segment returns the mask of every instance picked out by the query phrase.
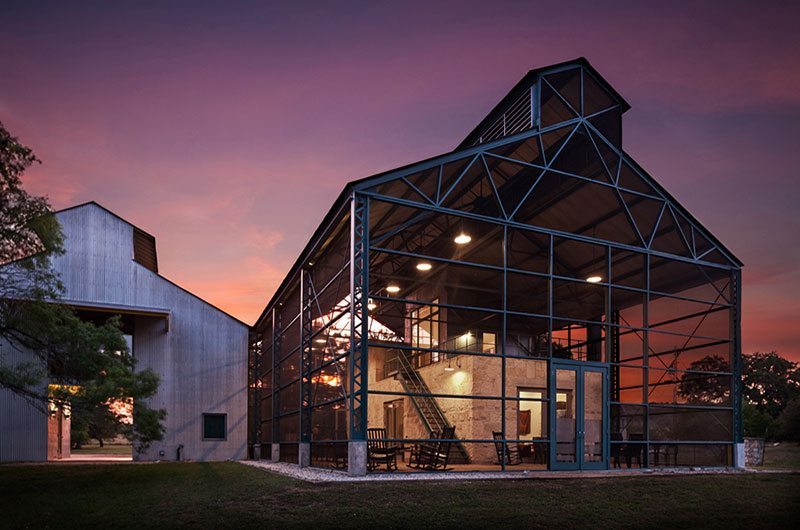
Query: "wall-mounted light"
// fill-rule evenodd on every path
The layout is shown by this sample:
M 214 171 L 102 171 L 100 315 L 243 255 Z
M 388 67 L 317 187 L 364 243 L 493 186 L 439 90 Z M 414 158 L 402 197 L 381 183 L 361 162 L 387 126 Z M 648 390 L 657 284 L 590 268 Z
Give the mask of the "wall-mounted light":
M 425 262 L 421 262 L 416 265 L 416 269 L 420 271 L 429 271 L 433 268 L 432 267 L 431 263 Z
M 598 275 L 594 275 L 587 277 L 586 280 L 589 283 L 598 283 L 602 281 L 602 277 Z
M 392 284 L 386 287 L 386 291 L 389 293 L 394 294 L 398 293 L 400 291 L 400 287 L 396 285 Z
M 462 232 L 457 236 L 453 239 L 456 244 L 462 245 L 466 244 L 470 242 L 472 238 L 467 234 Z
M 451 359 L 448 359 L 448 363 L 447 367 L 444 368 L 444 370 L 450 372 L 455 371 L 455 369 L 452 365 L 452 363 Z

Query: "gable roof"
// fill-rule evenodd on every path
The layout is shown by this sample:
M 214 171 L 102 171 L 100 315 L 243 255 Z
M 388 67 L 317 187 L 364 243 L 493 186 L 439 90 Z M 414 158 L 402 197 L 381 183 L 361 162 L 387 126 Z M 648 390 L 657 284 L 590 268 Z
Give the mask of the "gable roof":
M 248 324 L 204 299 L 159 273 L 131 259 L 132 263 L 149 271 L 160 279 L 175 287 L 233 320 L 249 328 Z M 151 238 L 155 241 L 155 237 L 97 202 L 92 200 L 62 209 L 53 213 L 58 214 L 80 209 L 90 206 L 96 207 L 111 216 L 132 227 L 134 231 L 138 231 Z
M 471 145 L 470 141 L 478 131 L 497 118 L 503 109 L 518 96 L 520 91 L 530 87 L 540 76 L 582 66 L 619 104 L 620 113 L 624 113 L 631 108 L 627 102 L 591 65 L 583 56 L 573 60 L 531 70 L 527 73 L 465 138 L 453 151 L 352 181 L 347 183 L 293 264 L 289 272 L 272 296 L 254 325 L 258 325 L 265 317 L 268 309 L 272 307 L 287 288 L 302 266 L 310 257 L 322 238 L 344 209 L 353 193 L 387 181 L 400 178 L 454 160 L 472 155 L 537 134 L 541 132 L 535 129 L 529 129 L 519 133 L 476 145 Z M 736 266 L 740 267 L 744 264 L 712 234 L 668 192 L 635 162 L 629 156 L 625 160 L 631 163 L 663 197 L 666 201 L 699 228 L 704 236 L 726 256 Z

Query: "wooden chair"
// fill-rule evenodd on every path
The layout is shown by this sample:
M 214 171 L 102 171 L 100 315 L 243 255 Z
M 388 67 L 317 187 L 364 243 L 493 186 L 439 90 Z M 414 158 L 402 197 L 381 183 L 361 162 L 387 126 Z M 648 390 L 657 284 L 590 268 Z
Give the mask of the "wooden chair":
M 415 467 L 429 471 L 444 471 L 448 470 L 449 457 L 452 447 L 452 441 L 455 437 L 455 427 L 445 427 L 442 432 L 440 440 L 428 443 L 419 444 L 418 454 Z
M 642 443 L 628 443 L 623 446 L 622 451 L 626 461 L 627 468 L 632 468 L 632 461 L 635 460 L 638 467 L 641 468 L 642 464 L 645 445 Z M 644 434 L 631 433 L 628 436 L 628 442 L 640 442 L 644 440 Z
M 386 428 L 367 428 L 368 442 L 367 448 L 368 454 L 368 470 L 373 470 L 385 463 L 387 471 L 397 470 L 397 447 L 390 446 L 386 440 Z
M 412 445 L 411 452 L 409 458 L 409 467 L 417 468 L 421 468 L 420 457 L 423 451 L 423 447 L 426 447 L 426 454 L 429 450 L 433 450 L 434 442 L 423 442 Z M 440 432 L 435 430 L 430 432 L 429 439 L 434 440 L 440 438 Z
M 515 443 L 506 443 L 505 460 L 506 465 L 517 465 L 522 463 L 522 461 L 518 445 Z M 499 431 L 493 431 L 493 435 L 494 443 L 497 454 L 498 464 L 502 463 L 503 457 L 503 433 Z

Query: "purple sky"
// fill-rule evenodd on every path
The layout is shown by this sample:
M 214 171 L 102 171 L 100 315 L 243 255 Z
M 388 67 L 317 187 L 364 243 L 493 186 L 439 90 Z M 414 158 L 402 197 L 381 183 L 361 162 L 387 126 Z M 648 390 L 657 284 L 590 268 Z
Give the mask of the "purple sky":
M 527 70 L 584 55 L 633 106 L 624 119 L 624 148 L 744 262 L 744 351 L 776 349 L 800 361 L 800 187 L 796 157 L 800 135 L 800 7 L 786 2 L 422 2 L 419 8 L 400 2 L 294 2 L 292 7 L 265 7 L 257 2 L 138 2 L 136 7 L 107 2 L 5 2 L 0 19 L 0 120 L 44 161 L 24 179 L 29 191 L 48 195 L 57 209 L 93 199 L 158 237 L 160 272 L 249 323 L 255 319 L 345 182 L 451 150 Z

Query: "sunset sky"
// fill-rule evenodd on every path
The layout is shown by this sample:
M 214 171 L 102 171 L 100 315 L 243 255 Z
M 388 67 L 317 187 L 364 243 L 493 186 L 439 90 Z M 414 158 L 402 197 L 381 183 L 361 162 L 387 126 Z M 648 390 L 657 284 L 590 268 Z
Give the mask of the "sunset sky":
M 743 351 L 776 350 L 800 361 L 800 146 L 800 8 L 787 2 L 419 2 L 372 2 L 286 2 L 287 7 L 270 7 L 258 2 L 137 2 L 136 6 L 110 2 L 5 2 L 0 18 L 0 121 L 44 162 L 28 172 L 23 183 L 30 192 L 47 195 L 57 209 L 93 199 L 157 237 L 160 273 L 247 322 L 253 322 L 346 182 L 451 150 L 529 69 L 584 56 L 633 106 L 624 119 L 624 148 L 744 262 Z

